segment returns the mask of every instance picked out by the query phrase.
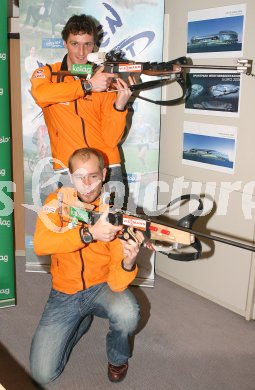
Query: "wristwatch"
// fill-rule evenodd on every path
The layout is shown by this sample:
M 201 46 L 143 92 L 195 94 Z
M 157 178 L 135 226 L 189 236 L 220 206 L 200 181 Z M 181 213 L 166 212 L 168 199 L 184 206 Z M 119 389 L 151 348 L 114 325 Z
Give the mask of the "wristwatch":
M 87 227 L 81 227 L 80 231 L 80 235 L 81 239 L 84 244 L 88 244 L 92 242 L 93 242 L 93 235 L 89 232 L 89 228 Z
M 91 93 L 92 91 L 92 84 L 88 81 L 82 79 L 81 82 L 82 88 L 85 94 L 87 95 Z

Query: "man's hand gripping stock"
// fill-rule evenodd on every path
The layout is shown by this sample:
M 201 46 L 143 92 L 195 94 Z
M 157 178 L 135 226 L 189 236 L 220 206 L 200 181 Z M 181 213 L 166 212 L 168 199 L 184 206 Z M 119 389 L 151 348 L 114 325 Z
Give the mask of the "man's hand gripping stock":
M 122 245 L 127 257 L 127 262 L 131 264 L 137 253 L 138 247 L 142 245 L 143 247 L 153 251 L 158 251 L 168 256 L 169 258 L 181 261 L 188 261 L 195 260 L 201 257 L 202 249 L 200 241 L 196 238 L 191 229 L 193 223 L 200 215 L 203 209 L 203 205 L 199 197 L 191 195 L 184 195 L 170 202 L 166 209 L 171 205 L 178 202 L 189 201 L 193 199 L 198 202 L 198 209 L 184 217 L 174 225 L 154 219 L 154 220 L 144 215 L 138 215 L 125 210 L 113 208 L 109 210 L 109 206 L 105 205 L 104 209 L 99 212 L 78 207 L 70 206 L 69 213 L 69 217 L 71 222 L 74 226 L 78 224 L 82 225 L 86 224 L 94 240 L 100 240 L 106 242 L 110 241 L 117 237 L 125 241 Z M 182 248 L 189 250 L 182 253 Z
M 90 85 L 91 84 L 93 92 L 101 92 L 106 91 L 113 90 L 117 92 L 117 98 L 115 102 L 115 107 L 117 110 L 124 111 L 127 103 L 132 94 L 132 90 L 128 87 L 135 84 L 135 80 L 132 76 L 128 76 L 128 83 L 119 77 L 117 73 L 113 73 L 105 72 L 105 67 L 103 65 L 98 67 L 93 75 L 89 80 Z
M 114 226 L 114 225 L 108 222 L 109 206 L 105 206 L 107 207 L 101 216 L 95 224 L 89 227 L 89 231 L 92 235 L 94 240 L 98 240 L 100 241 L 107 242 L 111 241 L 117 237 L 123 238 L 122 232 L 123 230 L 123 225 Z M 131 270 L 135 263 L 137 254 L 138 254 L 140 246 L 144 240 L 144 237 L 141 231 L 133 232 L 131 237 L 126 240 L 121 240 L 122 247 L 123 251 L 123 265 L 126 270 Z

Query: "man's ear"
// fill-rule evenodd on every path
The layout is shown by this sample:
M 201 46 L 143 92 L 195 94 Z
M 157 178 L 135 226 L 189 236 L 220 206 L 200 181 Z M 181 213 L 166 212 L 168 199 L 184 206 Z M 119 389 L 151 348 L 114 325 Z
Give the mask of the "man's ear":
M 67 49 L 67 45 L 65 40 L 64 42 L 64 46 L 66 50 Z
M 73 181 L 72 172 L 71 174 L 70 170 L 68 170 L 68 175 L 70 180 L 72 184 L 74 184 Z
M 107 173 L 107 169 L 105 168 L 103 168 L 103 183 L 105 181 L 106 173 Z

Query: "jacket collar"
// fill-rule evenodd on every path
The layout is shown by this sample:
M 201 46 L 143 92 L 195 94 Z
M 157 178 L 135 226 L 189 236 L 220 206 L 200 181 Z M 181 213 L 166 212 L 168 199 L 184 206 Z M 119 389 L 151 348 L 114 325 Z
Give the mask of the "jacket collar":
M 67 59 L 67 54 L 66 54 L 63 59 L 61 65 L 61 70 L 68 70 Z

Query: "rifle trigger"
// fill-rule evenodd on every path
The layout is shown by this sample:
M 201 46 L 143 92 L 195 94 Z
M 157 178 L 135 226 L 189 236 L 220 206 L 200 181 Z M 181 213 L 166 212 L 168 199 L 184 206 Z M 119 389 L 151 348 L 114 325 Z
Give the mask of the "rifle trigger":
M 139 240 L 137 238 L 133 229 L 133 227 L 124 227 L 119 236 L 118 236 L 120 239 L 124 239 L 126 241 L 129 239 L 131 239 L 137 243 L 138 244 L 139 244 Z

